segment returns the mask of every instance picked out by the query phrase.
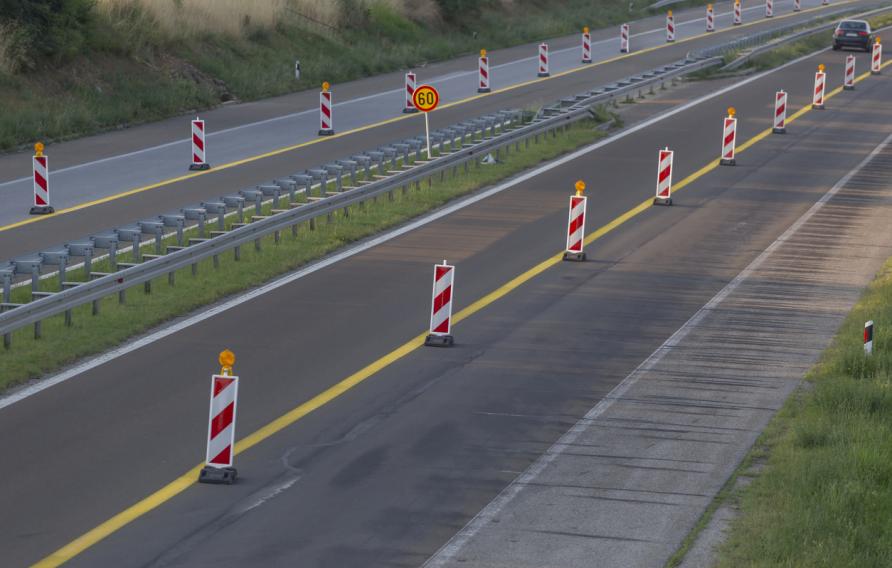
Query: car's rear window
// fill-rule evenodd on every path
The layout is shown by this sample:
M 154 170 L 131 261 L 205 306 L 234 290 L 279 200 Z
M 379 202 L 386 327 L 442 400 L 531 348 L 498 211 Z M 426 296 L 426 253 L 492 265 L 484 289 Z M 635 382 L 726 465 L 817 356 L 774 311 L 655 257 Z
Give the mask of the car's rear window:
M 849 21 L 842 21 L 839 26 L 841 29 L 852 30 L 867 30 L 867 24 L 863 22 Z

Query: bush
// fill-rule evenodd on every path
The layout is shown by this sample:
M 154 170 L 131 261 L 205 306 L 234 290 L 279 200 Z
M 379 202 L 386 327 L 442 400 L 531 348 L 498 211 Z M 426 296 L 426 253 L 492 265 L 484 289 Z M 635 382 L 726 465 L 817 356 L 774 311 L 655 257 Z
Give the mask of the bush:
M 9 22 L 5 25 L 17 32 L 14 37 L 8 40 L 4 55 L 8 58 L 13 56 L 18 67 L 35 68 L 39 57 L 47 57 L 53 59 L 55 63 L 68 59 L 83 52 L 86 48 L 93 17 L 94 0 L 0 0 L 0 21 Z

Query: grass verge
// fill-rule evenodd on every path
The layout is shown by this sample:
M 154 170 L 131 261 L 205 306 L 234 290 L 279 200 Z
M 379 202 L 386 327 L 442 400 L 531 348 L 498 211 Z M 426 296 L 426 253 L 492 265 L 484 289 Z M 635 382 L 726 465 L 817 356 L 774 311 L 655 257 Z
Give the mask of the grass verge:
M 347 217 L 341 210 L 327 222 L 325 217 L 318 218 L 312 231 L 306 223 L 300 227 L 296 238 L 285 232 L 277 245 L 272 235 L 263 239 L 260 251 L 251 246 L 242 246 L 240 261 L 236 261 L 231 253 L 220 257 L 220 268 L 214 268 L 211 259 L 199 263 L 196 276 L 188 269 L 177 271 L 172 287 L 165 277 L 152 282 L 151 293 L 145 293 L 142 284 L 127 290 L 125 304 L 119 304 L 117 296 L 104 298 L 101 302 L 99 315 L 92 317 L 90 304 L 73 310 L 71 327 L 66 327 L 62 315 L 45 320 L 42 325 L 42 339 L 35 339 L 29 326 L 12 334 L 12 347 L 0 355 L 0 390 L 53 371 L 80 358 L 103 351 L 168 320 L 260 284 L 354 242 L 409 220 L 457 198 L 577 148 L 604 136 L 604 132 L 596 126 L 608 115 L 600 110 L 599 119 L 582 121 L 553 137 L 541 137 L 527 149 L 522 143 L 520 151 L 503 152 L 501 161 L 494 165 L 471 167 L 466 174 L 461 167 L 456 174 L 433 178 L 431 185 L 422 182 L 420 189 L 396 190 L 390 198 L 386 195 L 362 206 L 351 206 Z M 41 290 L 58 290 L 58 279 L 41 280 Z M 30 294 L 30 289 L 16 289 L 13 301 L 25 301 Z M 68 281 L 84 280 L 83 270 L 74 270 L 65 275 Z M 101 272 L 105 265 L 97 262 L 92 269 Z M 122 255 L 118 261 L 127 261 L 129 255 Z M 227 278 L 221 279 L 217 273 L 224 271 Z
M 13 73 L 0 67 L 0 102 L 6 111 L 0 114 L 0 151 L 17 148 L 37 140 L 56 141 L 201 110 L 232 99 L 247 101 L 317 87 L 325 80 L 334 84 L 390 71 L 415 67 L 479 50 L 505 47 L 580 31 L 583 25 L 600 28 L 651 14 L 645 3 L 629 3 L 612 0 L 575 0 L 496 2 L 468 2 L 460 20 L 415 21 L 383 2 L 364 3 L 344 0 L 346 14 L 337 28 L 310 26 L 301 17 L 285 18 L 270 27 L 247 27 L 244 34 L 207 33 L 187 38 L 167 35 L 137 3 L 126 9 L 98 11 L 84 34 L 85 41 L 78 54 L 55 64 L 40 58 L 32 66 Z M 292 75 L 296 58 L 302 62 L 302 75 L 299 81 Z
M 797 393 L 790 398 L 759 439 L 748 460 L 757 457 L 766 463 L 750 485 L 733 495 L 741 511 L 719 552 L 718 567 L 816 566 L 864 568 L 892 566 L 892 386 L 892 335 L 888 331 L 892 325 L 892 262 L 891 258 L 844 322 L 835 339 Z M 868 358 L 863 352 L 862 331 L 865 320 L 875 321 L 874 354 Z

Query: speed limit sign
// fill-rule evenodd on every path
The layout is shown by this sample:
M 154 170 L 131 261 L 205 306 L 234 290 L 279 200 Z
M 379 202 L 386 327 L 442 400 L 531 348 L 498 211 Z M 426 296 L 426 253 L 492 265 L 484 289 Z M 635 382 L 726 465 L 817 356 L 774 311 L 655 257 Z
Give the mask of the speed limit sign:
M 440 98 L 437 90 L 433 87 L 429 85 L 421 85 L 414 90 L 413 99 L 413 103 L 415 107 L 424 114 L 425 120 L 425 129 L 427 144 L 427 153 L 428 159 L 432 159 L 430 147 L 429 124 L 428 114 L 438 106 Z
M 440 98 L 437 90 L 429 85 L 422 85 L 415 89 L 413 96 L 413 103 L 417 109 L 423 112 L 428 112 L 432 111 L 438 106 Z

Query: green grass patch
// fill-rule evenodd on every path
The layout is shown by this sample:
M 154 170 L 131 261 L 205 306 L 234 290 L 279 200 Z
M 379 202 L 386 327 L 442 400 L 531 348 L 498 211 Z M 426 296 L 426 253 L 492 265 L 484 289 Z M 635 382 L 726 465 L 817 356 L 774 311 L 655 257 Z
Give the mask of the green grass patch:
M 307 26 L 302 20 L 286 19 L 270 29 L 256 29 L 240 37 L 214 33 L 186 39 L 166 37 L 139 8 L 99 14 L 86 33 L 81 53 L 58 64 L 38 58 L 34 67 L 12 72 L 0 66 L 0 102 L 7 111 L 0 115 L 0 150 L 16 148 L 39 140 L 56 141 L 209 108 L 233 98 L 246 101 L 317 87 L 325 80 L 334 84 L 475 52 L 481 48 L 494 49 L 581 31 L 583 24 L 595 28 L 617 24 L 649 14 L 646 3 L 629 3 L 612 0 L 563 0 L 552 2 L 516 0 L 517 7 L 497 2 L 468 3 L 460 18 L 417 23 L 389 7 L 385 1 L 355 9 L 336 31 Z M 302 80 L 293 79 L 294 59 L 302 60 Z
M 892 373 L 892 264 L 890 260 L 843 323 L 834 341 L 808 376 L 803 387 L 788 401 L 757 442 L 753 452 L 766 456 L 767 464 L 751 484 L 736 496 L 741 512 L 720 551 L 718 567 L 814 566 L 863 568 L 892 566 Z M 875 321 L 874 356 L 868 357 L 863 353 L 862 332 L 865 320 Z
M 241 259 L 236 261 L 232 252 L 221 255 L 219 268 L 214 268 L 211 259 L 199 263 L 197 275 L 193 276 L 190 267 L 176 273 L 173 287 L 165 277 L 153 280 L 151 294 L 146 294 L 141 284 L 127 290 L 125 303 L 119 305 L 117 295 L 102 300 L 99 315 L 93 317 L 90 304 L 73 310 L 71 327 L 65 327 L 63 316 L 57 316 L 42 322 L 42 339 L 35 340 L 30 326 L 13 333 L 11 348 L 0 355 L 0 390 L 53 371 L 80 358 L 103 351 L 166 321 L 246 289 L 256 286 L 356 241 L 409 220 L 459 197 L 484 187 L 605 136 L 595 120 L 585 120 L 574 125 L 555 136 L 540 136 L 538 143 L 532 142 L 527 150 L 522 142 L 520 152 L 512 146 L 510 153 L 502 151 L 500 163 L 493 165 L 459 167 L 455 175 L 451 172 L 407 189 L 395 189 L 391 198 L 386 194 L 364 204 L 350 207 L 348 217 L 341 210 L 333 215 L 330 224 L 324 216 L 316 220 L 314 231 L 305 223 L 299 227 L 297 238 L 288 231 L 283 232 L 279 244 L 275 244 L 273 236 L 263 238 L 260 251 L 249 245 L 241 247 Z M 25 301 L 30 295 L 30 288 L 19 288 L 14 291 L 13 301 Z M 58 290 L 58 278 L 41 281 L 41 290 Z M 82 269 L 68 272 L 66 280 L 83 281 L 85 276 Z M 102 271 L 108 264 L 94 262 L 94 271 Z M 250 218 L 254 208 L 246 208 L 246 218 Z M 120 262 L 129 260 L 130 253 L 119 257 Z M 220 278 L 218 272 L 225 272 L 227 278 Z

